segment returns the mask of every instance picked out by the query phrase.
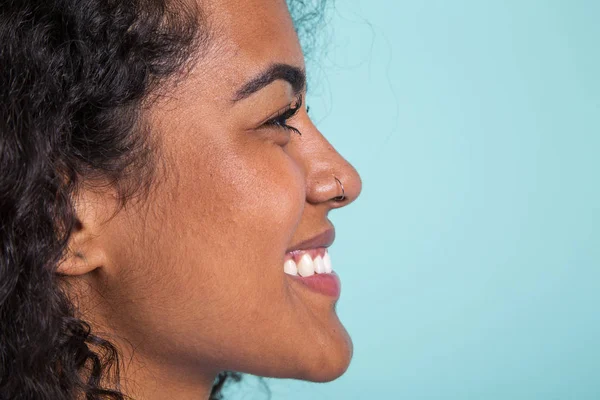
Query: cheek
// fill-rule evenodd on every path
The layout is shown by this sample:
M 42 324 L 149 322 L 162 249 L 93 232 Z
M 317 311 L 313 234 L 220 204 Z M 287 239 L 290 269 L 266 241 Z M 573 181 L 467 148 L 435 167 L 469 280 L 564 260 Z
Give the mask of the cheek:
M 305 187 L 303 174 L 297 163 L 278 146 L 258 141 L 248 142 L 234 148 L 224 146 L 195 157 L 181 157 L 179 161 L 190 160 L 171 166 L 177 170 L 177 184 L 169 191 L 170 217 L 164 227 L 173 233 L 168 236 L 179 239 L 165 248 L 177 250 L 176 258 L 181 269 L 178 274 L 189 289 L 198 292 L 201 287 L 203 302 L 209 301 L 216 318 L 221 314 L 240 307 L 239 301 L 243 299 L 245 307 L 253 307 L 268 297 L 280 296 L 284 288 L 273 284 L 277 280 L 281 281 L 283 257 L 301 218 L 305 203 Z
M 305 187 L 303 175 L 297 164 L 278 146 L 261 142 L 233 150 L 220 152 L 219 156 L 210 158 L 206 163 L 202 163 L 194 168 L 199 174 L 189 175 L 185 180 L 191 183 L 182 196 L 193 194 L 184 201 L 188 204 L 186 208 L 195 214 L 191 216 L 210 233 L 209 241 L 220 241 L 226 238 L 234 238 L 238 242 L 248 240 L 253 243 L 257 241 L 270 241 L 270 248 L 275 244 L 288 245 L 300 219 L 305 205 Z M 202 170 L 208 163 L 210 168 Z
M 143 331 L 157 339 L 151 342 L 162 343 L 159 349 L 152 346 L 149 351 L 207 361 L 214 356 L 214 348 L 220 348 L 233 359 L 246 339 L 249 348 L 266 334 L 256 330 L 257 326 L 271 326 L 274 307 L 281 313 L 289 311 L 283 301 L 288 290 L 283 271 L 283 258 L 303 214 L 306 198 L 304 174 L 300 166 L 277 145 L 251 139 L 238 146 L 225 143 L 210 143 L 205 139 L 202 147 L 178 146 L 168 162 L 168 173 L 155 190 L 148 209 L 139 222 L 141 238 L 137 247 L 126 245 L 132 250 L 121 261 L 131 267 L 119 283 L 127 298 L 136 300 L 122 306 L 124 325 L 135 319 L 135 326 L 144 326 Z M 222 343 L 231 343 L 234 348 L 224 349 Z

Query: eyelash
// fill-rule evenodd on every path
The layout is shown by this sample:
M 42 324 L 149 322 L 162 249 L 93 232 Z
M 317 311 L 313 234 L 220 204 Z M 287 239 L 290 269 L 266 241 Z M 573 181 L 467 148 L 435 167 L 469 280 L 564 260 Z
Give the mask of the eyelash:
M 301 95 L 296 102 L 294 106 L 290 105 L 289 107 L 282 111 L 275 117 L 265 122 L 264 125 L 282 128 L 291 131 L 300 135 L 301 137 L 302 133 L 298 129 L 292 126 L 288 125 L 288 120 L 294 117 L 301 108 L 303 99 Z

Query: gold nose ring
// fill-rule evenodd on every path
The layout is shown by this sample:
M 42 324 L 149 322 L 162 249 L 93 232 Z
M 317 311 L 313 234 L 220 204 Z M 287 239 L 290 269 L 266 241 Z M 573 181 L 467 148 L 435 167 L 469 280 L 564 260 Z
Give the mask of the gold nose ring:
M 338 178 L 334 176 L 334 178 L 340 185 L 342 189 L 342 195 L 334 197 L 333 200 L 339 201 L 343 201 L 345 198 L 345 192 L 344 187 L 342 183 Z

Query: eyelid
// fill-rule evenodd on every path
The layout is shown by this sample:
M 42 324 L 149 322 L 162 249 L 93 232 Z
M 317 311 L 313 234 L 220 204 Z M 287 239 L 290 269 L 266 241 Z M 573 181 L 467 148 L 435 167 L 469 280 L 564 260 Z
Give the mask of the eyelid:
M 298 129 L 288 124 L 288 121 L 295 116 L 302 107 L 303 101 L 302 95 L 299 95 L 295 101 L 296 104 L 292 103 L 284 109 L 278 112 L 275 116 L 270 118 L 266 121 L 261 124 L 261 126 L 272 128 L 279 128 L 294 132 L 301 136 L 302 134 Z
M 273 122 L 279 119 L 283 116 L 289 113 L 289 115 L 284 119 L 287 120 L 293 118 L 298 112 L 302 107 L 303 102 L 302 95 L 299 95 L 295 100 L 283 109 L 280 110 L 276 113 L 272 115 L 260 123 L 259 125 L 262 126 L 269 123 L 269 122 Z M 291 109 L 294 111 L 290 113 Z

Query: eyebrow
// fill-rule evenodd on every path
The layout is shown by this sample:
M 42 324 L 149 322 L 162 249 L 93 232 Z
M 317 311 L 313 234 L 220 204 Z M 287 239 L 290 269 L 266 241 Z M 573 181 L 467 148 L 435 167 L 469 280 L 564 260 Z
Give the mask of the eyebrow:
M 276 63 L 278 64 L 273 64 L 264 71 L 253 78 L 242 86 L 236 93 L 232 101 L 236 102 L 242 100 L 259 91 L 273 82 L 277 80 L 283 80 L 290 83 L 294 92 L 294 95 L 298 95 L 306 86 L 306 72 L 302 69 L 288 64 Z

